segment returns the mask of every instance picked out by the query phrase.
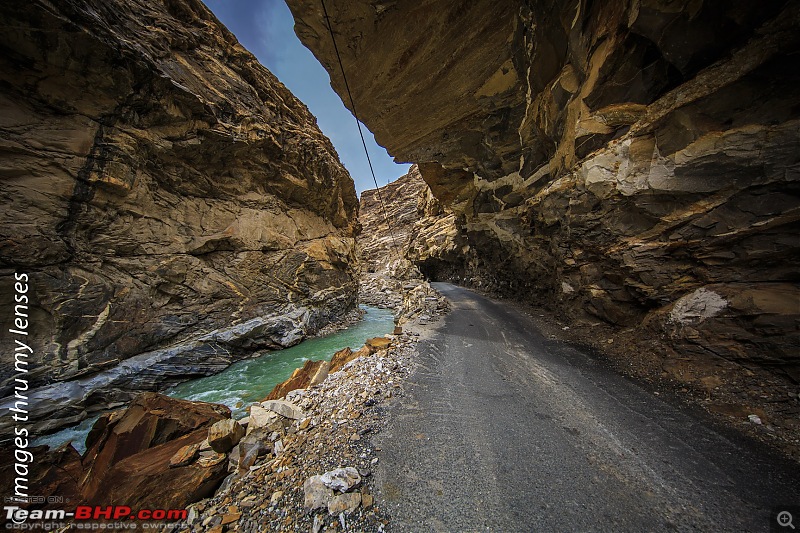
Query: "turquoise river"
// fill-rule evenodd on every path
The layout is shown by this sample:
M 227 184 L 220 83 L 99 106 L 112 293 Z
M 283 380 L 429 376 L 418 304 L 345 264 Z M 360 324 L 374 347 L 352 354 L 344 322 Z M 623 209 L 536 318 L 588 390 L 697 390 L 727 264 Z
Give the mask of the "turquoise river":
M 179 398 L 224 404 L 231 408 L 234 418 L 241 418 L 250 404 L 264 399 L 275 386 L 289 378 L 294 370 L 300 367 L 308 360 L 330 359 L 335 352 L 346 347 L 354 349 L 361 347 L 366 339 L 391 333 L 394 324 L 392 311 L 366 306 L 360 306 L 366 312 L 360 321 L 343 330 L 326 336 L 308 339 L 297 345 L 283 350 L 264 352 L 255 357 L 236 362 L 218 374 L 188 381 L 169 389 L 166 394 Z M 36 445 L 44 444 L 54 447 L 70 441 L 81 454 L 85 449 L 85 438 L 97 417 L 92 417 L 77 425 L 37 439 Z

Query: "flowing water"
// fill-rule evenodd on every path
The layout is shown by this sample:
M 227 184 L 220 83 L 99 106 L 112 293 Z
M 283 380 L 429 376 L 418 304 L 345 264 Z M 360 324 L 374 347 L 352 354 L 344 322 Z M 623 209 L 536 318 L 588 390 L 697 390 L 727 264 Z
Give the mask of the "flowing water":
M 312 338 L 292 347 L 278 351 L 269 352 L 257 358 L 236 362 L 220 373 L 212 376 L 197 379 L 183 383 L 167 391 L 168 395 L 178 398 L 224 404 L 231 408 L 234 418 L 242 418 L 245 414 L 245 410 L 251 403 L 263 400 L 275 386 L 289 378 L 295 369 L 301 367 L 308 360 L 330 359 L 335 352 L 349 346 L 354 350 L 361 347 L 366 339 L 391 333 L 394 325 L 392 311 L 362 306 L 366 313 L 359 322 L 344 330 L 324 337 Z
M 257 357 L 236 362 L 218 374 L 185 382 L 166 391 L 167 395 L 178 398 L 224 404 L 231 408 L 234 418 L 245 417 L 245 410 L 250 404 L 264 399 L 275 386 L 289 378 L 295 369 L 303 366 L 306 360 L 330 359 L 336 351 L 349 347 L 355 350 L 362 346 L 366 339 L 391 333 L 394 325 L 392 310 L 361 306 L 365 313 L 362 319 L 348 328 L 326 336 L 306 340 L 295 346 L 282 350 L 265 352 Z M 84 440 L 98 416 L 94 416 L 74 426 L 35 440 L 36 445 L 46 444 L 53 448 L 71 440 L 75 448 L 82 454 L 85 449 Z

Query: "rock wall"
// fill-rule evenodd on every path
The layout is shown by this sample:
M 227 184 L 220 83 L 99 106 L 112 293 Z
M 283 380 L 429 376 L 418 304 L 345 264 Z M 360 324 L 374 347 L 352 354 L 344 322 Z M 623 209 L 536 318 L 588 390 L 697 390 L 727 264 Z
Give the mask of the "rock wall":
M 576 323 L 605 325 L 650 344 L 630 347 L 631 356 L 656 349 L 670 361 L 663 368 L 690 382 L 729 372 L 764 370 L 788 383 L 800 383 L 800 273 L 798 269 L 800 170 L 800 86 L 795 66 L 800 48 L 800 5 L 794 2 L 628 0 L 621 2 L 560 1 L 556 2 L 506 1 L 383 3 L 329 0 L 326 4 L 360 117 L 398 160 L 416 163 L 446 217 L 411 252 L 428 276 L 466 281 L 559 309 Z M 343 83 L 320 5 L 310 0 L 289 0 L 298 35 L 331 74 L 333 88 L 343 95 Z M 684 375 L 681 369 L 695 362 L 703 373 Z
M 355 305 L 357 285 L 355 247 L 358 207 L 353 182 L 306 107 L 248 52 L 199 0 L 120 1 L 68 0 L 56 2 L 38 0 L 2 4 L 3 31 L 0 37 L 0 149 L 4 154 L 0 172 L 0 285 L 4 294 L 13 295 L 14 271 L 29 274 L 27 316 L 33 353 L 26 377 L 31 388 L 55 381 L 70 381 L 49 399 L 48 409 L 64 408 L 65 397 L 75 403 L 59 414 L 36 409 L 37 416 L 79 419 L 85 405 L 96 407 L 128 399 L 130 390 L 157 388 L 177 376 L 212 373 L 252 349 L 292 345 Z M 11 393 L 15 372 L 11 350 L 2 351 L 0 397 Z M 3 330 L 13 323 L 15 308 L 8 302 L 0 308 Z M 40 388 L 32 398 L 48 396 Z
M 361 266 L 367 273 L 377 273 L 390 274 L 399 269 L 408 269 L 405 259 L 405 253 L 411 240 L 414 226 L 419 219 L 418 200 L 427 188 L 416 166 L 412 166 L 407 174 L 379 189 L 366 190 L 361 193 L 359 212 L 359 221 L 363 229 L 357 239 L 360 252 Z

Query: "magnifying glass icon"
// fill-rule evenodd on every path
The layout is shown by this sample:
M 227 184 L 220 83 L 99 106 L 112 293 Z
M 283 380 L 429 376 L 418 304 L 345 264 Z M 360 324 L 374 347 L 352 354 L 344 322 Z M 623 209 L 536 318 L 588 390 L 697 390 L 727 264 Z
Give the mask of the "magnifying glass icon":
M 793 517 L 791 513 L 787 511 L 781 511 L 777 516 L 777 520 L 778 524 L 782 527 L 790 527 L 793 531 L 795 528 L 792 522 L 793 522 Z

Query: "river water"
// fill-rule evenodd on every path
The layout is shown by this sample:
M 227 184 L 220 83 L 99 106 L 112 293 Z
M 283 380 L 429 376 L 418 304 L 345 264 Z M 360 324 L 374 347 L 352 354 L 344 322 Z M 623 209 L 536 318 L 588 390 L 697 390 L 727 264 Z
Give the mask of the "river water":
M 234 419 L 244 417 L 250 404 L 264 399 L 275 386 L 289 378 L 295 369 L 301 367 L 308 360 L 329 360 L 336 351 L 349 347 L 355 350 L 362 346 L 366 339 L 391 333 L 394 325 L 393 311 L 365 306 L 360 307 L 366 312 L 360 321 L 341 331 L 322 337 L 308 339 L 297 345 L 283 350 L 266 352 L 256 357 L 236 362 L 218 374 L 188 381 L 169 389 L 165 394 L 178 398 L 224 404 L 231 408 Z M 35 445 L 47 444 L 52 448 L 70 441 L 81 454 L 85 451 L 84 441 L 97 417 L 92 417 L 74 426 L 36 440 Z

